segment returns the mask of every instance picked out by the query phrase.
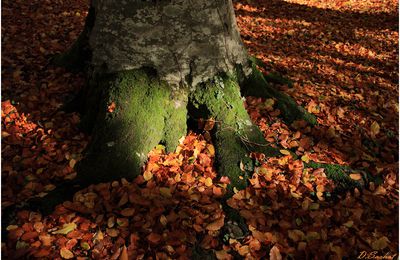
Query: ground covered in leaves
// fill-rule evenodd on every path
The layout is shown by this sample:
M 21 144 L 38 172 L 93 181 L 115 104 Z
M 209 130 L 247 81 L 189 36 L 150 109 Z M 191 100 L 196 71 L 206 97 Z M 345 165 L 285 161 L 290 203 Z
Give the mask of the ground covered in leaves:
M 275 86 L 290 95 L 318 118 L 318 125 L 313 128 L 299 121 L 287 126 L 279 117 L 280 111 L 275 108 L 275 101 L 249 97 L 245 104 L 252 119 L 259 125 L 267 141 L 281 149 L 282 157 L 267 158 L 259 154 L 251 154 L 257 163 L 250 170 L 249 188 L 237 192 L 226 204 L 239 211 L 246 222 L 245 232 L 233 223 L 224 224 L 229 217 L 220 202 L 230 179 L 218 177 L 213 165 L 214 149 L 206 131 L 201 134 L 191 133 L 184 137 L 174 153 L 166 154 L 162 146 L 156 147 L 150 154 L 142 175 L 130 182 L 123 179 L 115 182 L 93 185 L 75 194 L 73 201 L 66 201 L 48 216 L 24 210 L 18 212 L 14 223 L 8 226 L 9 236 L 2 239 L 2 255 L 12 259 L 35 257 L 53 259 L 135 259 L 139 258 L 168 259 L 187 259 L 214 254 L 219 259 L 245 258 L 250 259 L 292 257 L 296 259 L 311 258 L 325 259 L 357 256 L 364 252 L 376 251 L 379 256 L 398 254 L 398 14 L 396 1 L 316 1 L 312 0 L 268 1 L 234 1 L 241 36 L 250 53 L 266 63 L 263 69 Z M 75 178 L 74 168 L 90 138 L 78 130 L 79 114 L 62 112 L 61 106 L 84 84 L 84 77 L 50 65 L 49 60 L 54 54 L 65 51 L 76 38 L 82 28 L 87 11 L 87 1 L 17 1 L 2 2 L 2 208 L 22 202 L 34 196 L 42 196 L 64 181 Z M 345 192 L 337 193 L 337 184 L 329 179 L 326 169 L 308 167 L 310 161 L 348 166 L 361 171 L 350 174 L 352 180 L 366 180 L 366 173 L 379 181 Z M 299 157 L 294 159 L 290 152 Z

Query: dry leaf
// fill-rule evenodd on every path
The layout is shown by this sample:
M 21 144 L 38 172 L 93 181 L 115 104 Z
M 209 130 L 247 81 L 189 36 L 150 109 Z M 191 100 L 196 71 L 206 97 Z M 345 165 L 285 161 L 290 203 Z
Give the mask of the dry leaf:
M 223 227 L 224 223 L 224 217 L 222 217 L 217 220 L 211 223 L 206 226 L 206 229 L 212 231 L 216 231 Z
M 52 232 L 52 234 L 61 234 L 65 235 L 72 231 L 76 229 L 77 225 L 73 222 L 65 224 L 64 224 L 62 229 L 57 230 Z
M 126 246 L 124 245 L 121 252 L 120 257 L 119 255 L 119 260 L 128 260 L 129 258 L 128 259 L 128 254 Z
M 74 254 L 69 250 L 65 248 L 61 248 L 60 250 L 60 254 L 62 258 L 66 259 L 70 259 L 74 258 Z
M 270 256 L 270 260 L 282 260 L 282 256 L 281 256 L 279 248 L 275 245 L 271 248 L 269 255 Z

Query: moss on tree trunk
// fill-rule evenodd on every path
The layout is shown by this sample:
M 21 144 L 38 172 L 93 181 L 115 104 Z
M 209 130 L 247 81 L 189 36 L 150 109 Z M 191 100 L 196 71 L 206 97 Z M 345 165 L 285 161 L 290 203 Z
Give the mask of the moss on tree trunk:
M 221 176 L 228 176 L 231 181 L 231 188 L 234 187 L 241 189 L 245 187 L 247 183 L 247 177 L 240 165 L 244 165 L 249 160 L 248 155 L 250 151 L 257 151 L 266 153 L 267 156 L 275 156 L 279 155 L 278 151 L 268 146 L 261 132 L 251 121 L 247 112 L 244 107 L 243 100 L 240 94 L 240 89 L 235 78 L 227 76 L 217 76 L 205 83 L 190 95 L 190 101 L 194 107 L 205 110 L 209 117 L 215 118 L 216 124 L 214 135 L 214 144 L 216 148 L 216 160 L 218 171 Z
M 240 75 L 241 81 L 241 91 L 244 96 L 251 96 L 267 98 L 272 98 L 277 100 L 277 108 L 281 111 L 281 115 L 285 121 L 289 124 L 296 120 L 304 120 L 310 124 L 315 125 L 317 121 L 315 116 L 307 112 L 304 108 L 300 106 L 289 96 L 279 91 L 270 85 L 265 78 L 262 72 L 256 68 L 256 62 L 252 62 L 252 71 L 250 75 L 246 76 Z
M 85 183 L 108 181 L 124 177 L 131 179 L 140 173 L 141 167 L 146 160 L 148 152 L 159 143 L 164 143 L 170 152 L 177 146 L 179 138 L 186 135 L 186 110 L 188 95 L 186 90 L 174 90 L 167 84 L 159 80 L 156 75 L 149 70 L 141 69 L 95 76 L 90 87 L 89 93 L 97 93 L 89 104 L 82 123 L 88 127 L 93 126 L 93 135 L 91 143 L 87 149 L 85 157 L 78 165 L 79 179 Z
M 246 186 L 248 177 L 240 166 L 245 164 L 249 161 L 248 154 L 252 151 L 264 152 L 269 156 L 276 156 L 280 153 L 275 149 L 268 146 L 261 132 L 251 121 L 244 107 L 239 86 L 235 78 L 231 76 L 217 76 L 199 86 L 192 92 L 185 88 L 174 88 L 159 79 L 153 71 L 144 69 L 134 70 L 110 74 L 94 74 L 86 92 L 89 94 L 82 121 L 82 125 L 92 129 L 93 136 L 84 158 L 78 165 L 79 181 L 87 184 L 95 182 L 109 181 L 119 178 L 132 178 L 138 175 L 147 157 L 148 152 L 160 143 L 165 144 L 167 151 L 172 151 L 176 148 L 179 139 L 187 133 L 187 110 L 188 104 L 204 117 L 213 117 L 217 122 L 213 134 L 216 151 L 216 165 L 221 176 L 228 176 L 232 182 L 230 187 L 241 189 Z

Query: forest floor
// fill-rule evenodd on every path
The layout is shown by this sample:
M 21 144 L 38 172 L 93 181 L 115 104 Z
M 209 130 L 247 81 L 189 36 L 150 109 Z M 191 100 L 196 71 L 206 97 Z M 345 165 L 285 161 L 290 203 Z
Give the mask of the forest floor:
M 227 204 L 238 210 L 246 222 L 249 233 L 242 235 L 231 225 L 223 229 L 225 214 L 219 200 L 224 194 L 228 179 L 218 177 L 213 165 L 214 147 L 205 134 L 188 133 L 174 153 L 166 154 L 160 145 L 153 150 L 141 176 L 130 182 L 123 180 L 91 186 L 75 194 L 73 201 L 64 202 L 49 216 L 25 210 L 19 211 L 13 224 L 6 227 L 10 235 L 2 238 L 2 254 L 4 258 L 20 258 L 39 257 L 52 259 L 91 258 L 99 259 L 158 258 L 194 258 L 193 253 L 203 255 L 214 252 L 218 259 L 229 259 L 234 256 L 249 259 L 292 257 L 296 259 L 315 258 L 321 259 L 349 257 L 386 256 L 398 255 L 398 17 L 397 0 L 342 1 L 298 0 L 233 1 L 242 38 L 250 53 L 266 63 L 264 71 L 275 79 L 275 86 L 288 94 L 318 118 L 318 125 L 312 128 L 299 121 L 287 126 L 279 117 L 280 111 L 274 107 L 274 101 L 248 97 L 245 104 L 251 117 L 259 126 L 270 143 L 282 147 L 282 157 L 269 159 L 255 154 L 260 163 L 254 168 L 249 188 L 236 192 Z M 84 85 L 85 77 L 48 64 L 53 55 L 64 51 L 72 44 L 82 30 L 88 6 L 86 1 L 28 1 L 2 1 L 2 184 L 1 201 L 2 209 L 36 196 L 42 196 L 64 181 L 76 178 L 74 166 L 82 157 L 82 153 L 90 137 L 78 131 L 79 114 L 68 114 L 59 109 Z M 349 175 L 354 180 L 363 179 L 366 171 L 381 183 L 366 183 L 365 188 L 353 190 L 331 197 L 336 184 L 327 178 L 324 169 L 307 169 L 303 163 L 310 161 L 343 165 L 365 170 Z M 295 152 L 300 159 L 293 159 L 288 150 Z

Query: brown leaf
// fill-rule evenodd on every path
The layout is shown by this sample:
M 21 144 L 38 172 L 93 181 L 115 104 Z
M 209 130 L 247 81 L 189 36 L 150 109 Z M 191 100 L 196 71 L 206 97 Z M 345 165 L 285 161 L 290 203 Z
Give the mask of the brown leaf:
M 133 208 L 126 208 L 122 210 L 121 210 L 120 214 L 125 217 L 129 217 L 134 215 L 135 211 L 135 209 Z
M 158 244 L 161 241 L 162 237 L 162 236 L 156 233 L 153 232 L 151 233 L 147 236 L 147 240 L 152 243 L 154 244 Z
M 211 223 L 206 226 L 206 229 L 212 231 L 216 231 L 220 229 L 222 226 L 223 228 L 224 222 L 224 216 L 222 216 L 222 217 Z

